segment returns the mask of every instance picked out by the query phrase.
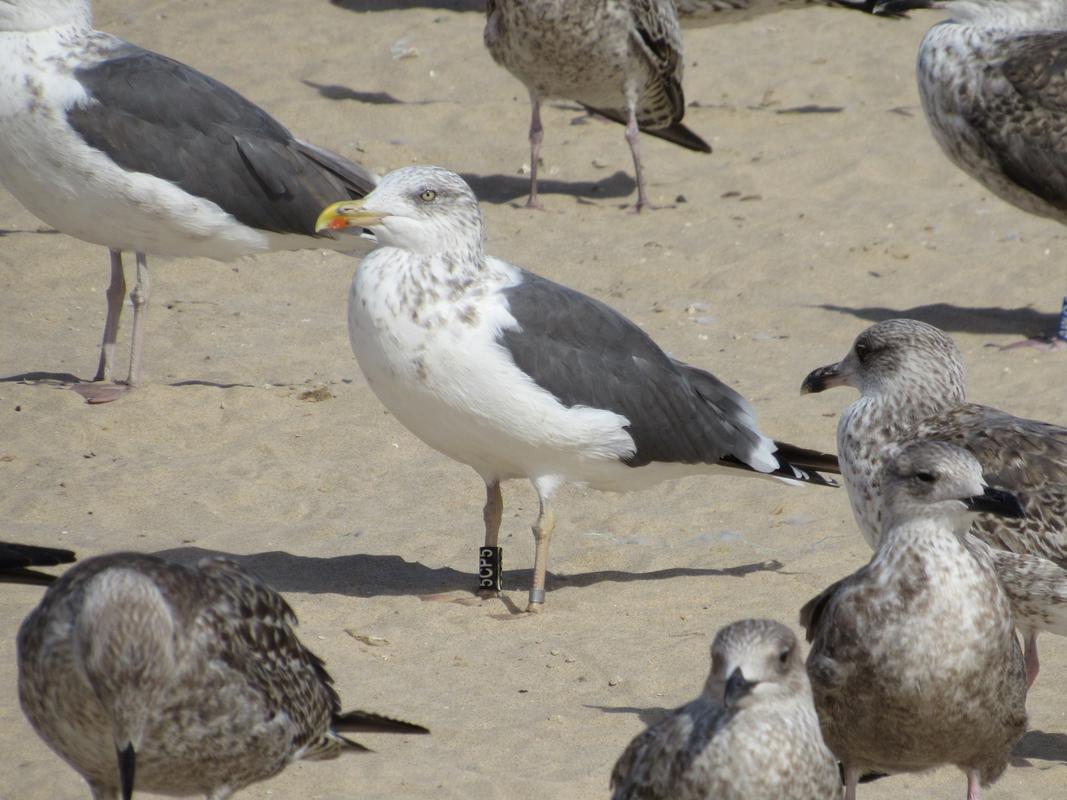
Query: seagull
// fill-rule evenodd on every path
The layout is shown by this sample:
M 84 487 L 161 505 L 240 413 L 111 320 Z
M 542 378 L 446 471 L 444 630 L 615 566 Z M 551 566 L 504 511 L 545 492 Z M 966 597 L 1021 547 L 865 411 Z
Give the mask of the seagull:
M 639 149 L 639 130 L 698 152 L 711 153 L 710 145 L 682 124 L 684 114 L 682 36 L 673 0 L 488 0 L 484 42 L 494 60 L 526 85 L 532 108 L 529 137 L 531 149 L 531 185 L 527 208 L 542 208 L 537 188 L 539 155 L 543 134 L 539 108 L 546 97 L 561 97 L 576 100 L 590 111 L 626 126 L 626 137 L 633 159 L 638 192 L 636 211 L 649 206 Z
M 1004 771 L 1011 748 L 1027 729 L 1025 665 L 1013 628 L 1012 610 L 990 561 L 965 541 L 975 511 L 1020 517 L 1023 509 L 1011 493 L 986 486 L 981 466 L 971 454 L 956 445 L 927 440 L 900 447 L 883 474 L 885 508 L 882 536 L 869 564 L 832 585 L 803 607 L 800 618 L 812 646 L 806 663 L 825 740 L 843 764 L 847 800 L 855 800 L 857 779 L 863 771 L 914 772 L 954 763 L 967 774 L 968 800 L 980 800 L 980 787 L 994 782 Z
M 1060 0 L 881 0 L 876 10 L 900 13 L 913 8 L 946 8 L 951 18 L 932 27 L 921 40 L 917 70 L 922 105 L 933 135 L 949 159 L 995 195 L 1024 211 L 1067 224 L 1067 152 L 1062 134 L 1067 124 L 1067 77 L 1063 56 L 1067 41 L 1067 4 Z M 1029 342 L 1051 349 L 1067 347 L 1067 297 L 1051 342 L 1036 339 Z
M 48 584 L 55 580 L 55 576 L 29 569 L 38 566 L 53 566 L 74 562 L 76 557 L 74 552 L 70 550 L 14 543 L 0 542 L 0 582 L 13 583 Z
M 6 0 L 0 3 L 0 86 L 4 87 L 0 113 L 0 183 L 28 210 L 63 233 L 109 248 L 111 268 L 107 316 L 95 383 L 74 387 L 91 402 L 107 402 L 141 382 L 145 313 L 149 290 L 147 255 L 202 257 L 225 260 L 268 251 L 308 248 L 357 249 L 353 236 L 346 243 L 316 235 L 311 223 L 323 205 L 340 197 L 361 198 L 373 187 L 377 176 L 365 168 L 296 138 L 268 114 L 225 85 L 183 64 L 92 28 L 90 0 Z M 114 365 L 114 351 L 126 289 L 122 252 L 136 253 L 136 283 L 129 295 L 134 309 L 131 356 L 126 387 L 109 383 Z
M 611 776 L 612 800 L 764 800 L 771 797 L 794 800 L 829 800 L 839 796 L 841 784 L 836 760 L 823 740 L 798 642 L 793 632 L 777 621 L 748 619 L 725 626 L 717 634 L 711 648 L 712 667 L 701 695 L 637 736 L 618 759 Z
M 317 222 L 318 230 L 371 229 L 380 245 L 362 260 L 349 293 L 348 325 L 352 348 L 370 387 L 398 421 L 433 448 L 476 470 L 486 483 L 485 548 L 497 551 L 502 509 L 501 480 L 529 478 L 538 494 L 541 508 L 533 530 L 536 547 L 529 611 L 543 610 L 548 548 L 555 521 L 550 499 L 562 483 L 574 482 L 609 491 L 630 491 L 691 474 L 732 472 L 836 486 L 814 470 L 837 471 L 836 457 L 772 441 L 759 432 L 749 403 L 711 374 L 670 358 L 635 324 L 601 302 L 484 253 L 482 217 L 474 193 L 459 175 L 438 167 L 420 166 L 391 171 L 363 201 L 341 201 L 324 209 Z
M 893 319 L 873 324 L 857 337 L 849 353 L 841 362 L 816 369 L 803 380 L 802 394 L 848 384 L 862 393 L 839 418 L 837 440 L 843 478 L 856 521 L 867 543 L 877 548 L 884 521 L 884 492 L 880 477 L 892 452 L 889 446 L 918 439 L 950 441 L 969 450 L 979 460 L 988 481 L 1016 493 L 1026 509 L 1025 520 L 983 515 L 974 520 L 973 534 L 996 549 L 1046 559 L 1044 570 L 1053 574 L 1067 563 L 1067 532 L 1064 521 L 1067 510 L 1067 428 L 1017 417 L 999 410 L 966 402 L 962 359 L 953 339 L 936 327 L 916 320 Z M 1041 617 L 1017 612 L 1024 633 L 1029 683 L 1033 683 L 1039 669 L 1036 639 L 1038 630 L 1067 634 L 1059 623 L 1037 624 Z M 1027 568 L 1004 561 L 1006 582 L 1011 580 L 1011 572 Z
M 282 597 L 227 559 L 204 559 L 194 569 L 138 553 L 116 553 L 89 559 L 72 568 L 48 589 L 39 606 L 24 620 L 17 637 L 18 687 L 22 709 L 41 738 L 89 783 L 94 800 L 130 799 L 133 790 L 223 800 L 248 784 L 271 777 L 297 759 L 328 759 L 367 748 L 345 737 L 342 732 L 429 733 L 423 727 L 360 711 L 341 713 L 339 698 L 321 660 L 303 646 L 293 631 L 297 618 Z

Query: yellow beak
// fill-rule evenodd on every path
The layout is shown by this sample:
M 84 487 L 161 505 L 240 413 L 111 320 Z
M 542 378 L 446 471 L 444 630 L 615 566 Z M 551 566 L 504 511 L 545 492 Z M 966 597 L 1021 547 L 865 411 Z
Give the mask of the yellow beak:
M 372 227 L 381 223 L 385 215 L 375 212 L 364 210 L 365 199 L 341 201 L 330 205 L 323 210 L 316 221 L 315 229 L 317 233 L 327 231 L 338 231 L 350 227 Z

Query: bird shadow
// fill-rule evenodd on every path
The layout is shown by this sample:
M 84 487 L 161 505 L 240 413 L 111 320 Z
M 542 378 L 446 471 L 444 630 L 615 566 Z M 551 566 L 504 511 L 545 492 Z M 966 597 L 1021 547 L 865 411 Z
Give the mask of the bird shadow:
M 405 101 L 383 91 L 371 92 L 361 91 L 337 84 L 320 84 L 306 79 L 301 81 L 305 85 L 318 91 L 321 96 L 327 99 L 338 101 L 350 100 L 366 104 L 377 105 L 427 105 L 439 102 L 432 100 Z
M 486 7 L 486 0 L 330 0 L 331 4 L 347 10 L 356 12 L 406 10 L 417 8 L 425 8 L 465 12 L 484 12 Z
M 1058 315 L 1041 312 L 1031 307 L 1006 308 L 1000 307 L 964 307 L 946 303 L 935 303 L 904 309 L 894 309 L 886 307 L 853 307 L 830 304 L 820 304 L 813 307 L 850 315 L 873 322 L 896 318 L 911 318 L 928 323 L 949 332 L 963 332 L 983 334 L 1021 334 L 1027 336 L 1043 335 L 1054 329 L 1058 320 Z
M 160 557 L 191 565 L 206 557 L 225 557 L 254 573 L 278 591 L 314 594 L 331 593 L 359 597 L 435 595 L 458 590 L 474 591 L 477 587 L 475 571 L 466 572 L 447 567 L 431 567 L 393 555 L 357 554 L 324 558 L 300 556 L 283 551 L 274 551 L 245 555 L 240 555 L 194 547 L 183 547 L 158 552 Z M 675 568 L 639 573 L 611 570 L 570 575 L 547 574 L 546 587 L 550 590 L 567 586 L 584 587 L 603 582 L 623 582 L 709 576 L 743 577 L 756 572 L 779 570 L 783 565 L 775 560 L 724 568 Z M 530 586 L 532 569 L 504 571 L 501 581 L 506 589 Z
M 618 171 L 612 175 L 599 181 L 591 182 L 586 181 L 570 182 L 547 179 L 538 179 L 538 189 L 540 194 L 563 194 L 585 199 L 618 198 L 629 197 L 636 189 L 636 181 L 624 172 Z M 461 176 L 471 187 L 480 201 L 492 203 L 508 203 L 527 196 L 530 188 L 529 178 L 524 176 L 496 174 L 483 176 L 469 173 Z
M 0 383 L 8 382 L 17 383 L 35 383 L 61 385 L 65 385 L 81 383 L 82 379 L 70 373 L 63 373 L 40 371 L 32 371 L 0 377 Z
M 584 704 L 584 707 L 610 714 L 634 714 L 647 727 L 655 724 L 664 719 L 674 711 L 674 709 L 663 707 L 656 707 L 642 708 L 630 706 L 622 706 L 618 707 Z
M 1012 750 L 1012 757 L 1016 759 L 1037 759 L 1047 761 L 1056 761 L 1067 764 L 1067 734 L 1059 733 L 1050 733 L 1038 730 L 1030 730 L 1021 738 Z
M 61 233 L 60 231 L 53 229 L 0 229 L 0 237 L 4 237 L 19 234 L 41 234 L 48 235 Z

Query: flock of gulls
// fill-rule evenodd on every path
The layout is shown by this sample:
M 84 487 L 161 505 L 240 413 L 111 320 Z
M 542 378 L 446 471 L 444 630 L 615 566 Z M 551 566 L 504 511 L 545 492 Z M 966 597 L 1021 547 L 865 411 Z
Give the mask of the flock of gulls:
M 852 385 L 861 395 L 839 417 L 837 456 L 774 440 L 759 430 L 751 404 L 708 371 L 670 357 L 640 328 L 608 305 L 488 254 L 479 202 L 462 177 L 440 166 L 407 167 L 382 175 L 300 139 L 239 93 L 187 66 L 92 28 L 89 0 L 1 0 L 0 5 L 0 184 L 48 225 L 110 251 L 107 316 L 96 377 L 74 387 L 92 403 L 114 401 L 141 382 L 149 255 L 235 258 L 275 249 L 330 248 L 362 256 L 349 296 L 348 331 L 362 373 L 383 406 L 425 443 L 478 472 L 487 487 L 478 592 L 498 595 L 503 481 L 527 478 L 540 498 L 528 612 L 543 612 L 555 492 L 567 482 L 623 493 L 691 474 L 735 474 L 833 488 L 840 473 L 861 533 L 874 551 L 869 563 L 825 589 L 798 612 L 810 650 L 781 622 L 748 619 L 722 627 L 711 646 L 711 671 L 700 695 L 633 739 L 609 774 L 615 800 L 663 798 L 854 798 L 863 776 L 955 765 L 966 774 L 969 800 L 1001 775 L 1027 724 L 1025 697 L 1038 673 L 1037 633 L 1067 634 L 1067 429 L 966 401 L 961 355 L 948 334 L 915 319 L 881 321 L 859 334 L 843 361 L 811 371 L 802 392 Z M 193 568 L 139 553 L 112 553 L 78 562 L 50 585 L 18 634 L 19 698 L 40 738 L 87 781 L 96 800 L 131 797 L 135 790 L 221 799 L 299 759 L 325 759 L 365 749 L 345 733 L 428 734 L 422 726 L 363 711 L 344 712 L 325 665 L 296 638 L 294 614 L 280 595 L 230 561 L 209 558 Z M 1067 0 L 947 0 L 948 20 L 932 27 L 920 47 L 918 71 L 923 105 L 935 136 L 951 159 L 1000 197 L 1030 212 L 1067 221 Z M 639 144 L 642 131 L 704 154 L 709 146 L 683 124 L 681 13 L 708 16 L 752 5 L 740 0 L 586 0 L 488 0 L 484 41 L 493 58 L 526 85 L 531 100 L 529 206 L 536 207 L 541 100 L 561 96 L 624 126 L 637 181 L 636 211 L 649 208 Z M 50 582 L 51 576 L 33 568 L 73 562 L 73 552 L 2 543 L 0 581 Z M 128 380 L 113 383 L 120 316 L 127 298 L 123 252 L 136 257 Z M 884 0 L 846 5 L 888 16 L 933 5 L 929 0 Z M 1066 305 L 1049 347 L 1067 345 Z

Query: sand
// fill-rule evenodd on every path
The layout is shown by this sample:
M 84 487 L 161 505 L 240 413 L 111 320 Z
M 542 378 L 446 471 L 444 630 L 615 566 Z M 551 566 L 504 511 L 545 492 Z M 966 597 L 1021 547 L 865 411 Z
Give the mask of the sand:
M 207 554 L 231 554 L 284 593 L 301 617 L 301 637 L 327 661 L 346 705 L 380 711 L 428 725 L 430 738 L 362 737 L 378 753 L 301 765 L 242 793 L 243 798 L 604 798 L 614 758 L 645 724 L 696 694 L 707 674 L 709 641 L 718 627 L 742 617 L 769 616 L 793 625 L 805 600 L 870 557 L 851 517 L 845 492 L 726 477 L 693 478 L 629 496 L 568 489 L 559 498 L 545 615 L 519 616 L 532 567 L 535 495 L 524 482 L 505 486 L 505 599 L 481 602 L 472 598 L 483 488 L 474 472 L 430 450 L 395 422 L 369 391 L 347 344 L 344 302 L 356 261 L 335 253 L 274 254 L 229 264 L 193 259 L 154 262 L 144 388 L 111 405 L 91 407 L 48 375 L 92 377 L 103 320 L 108 258 L 104 249 L 51 233 L 0 189 L 0 538 L 71 547 L 82 556 L 133 548 L 190 561 Z M 912 67 L 918 42 L 938 11 L 895 22 L 817 6 L 686 31 L 687 123 L 713 143 L 713 155 L 699 155 L 647 138 L 642 143 L 652 200 L 677 207 L 634 216 L 621 208 L 636 199 L 622 127 L 585 119 L 571 103 L 552 103 L 544 111 L 544 213 L 525 211 L 528 105 L 523 86 L 493 63 L 481 43 L 480 3 L 294 0 L 101 0 L 96 26 L 187 62 L 230 84 L 277 116 L 297 134 L 383 171 L 412 163 L 438 163 L 467 175 L 484 201 L 490 252 L 603 299 L 641 324 L 674 356 L 712 370 L 751 399 L 767 434 L 802 445 L 832 449 L 836 415 L 854 397 L 848 389 L 801 398 L 798 385 L 811 368 L 839 359 L 870 320 L 909 314 L 951 330 L 965 355 L 972 399 L 1064 424 L 1064 355 L 996 347 L 1052 325 L 1064 284 L 1064 229 L 1004 205 L 951 165 L 932 142 L 919 106 Z M 0 591 L 0 797 L 27 800 L 88 798 L 81 780 L 38 740 L 18 709 L 14 633 L 41 589 L 14 585 Z M 1067 658 L 1064 639 L 1042 637 L 1043 668 L 1029 702 L 1032 729 L 989 798 L 1062 796 L 1067 785 L 1067 703 L 1058 687 Z M 963 796 L 963 774 L 949 768 L 861 787 L 863 798 Z

